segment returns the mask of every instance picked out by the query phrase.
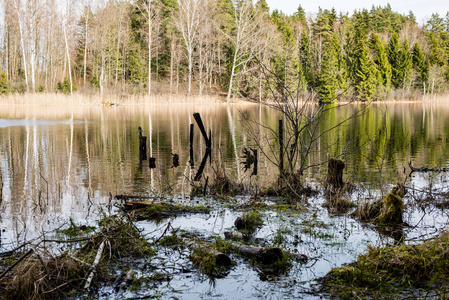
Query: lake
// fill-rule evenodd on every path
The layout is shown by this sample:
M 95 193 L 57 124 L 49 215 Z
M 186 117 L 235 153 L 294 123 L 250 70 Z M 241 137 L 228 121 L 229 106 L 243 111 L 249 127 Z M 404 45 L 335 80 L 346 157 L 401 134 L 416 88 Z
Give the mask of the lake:
M 0 212 L 0 252 L 4 251 L 68 223 L 70 219 L 78 223 L 93 223 L 102 212 L 111 212 L 111 198 L 118 194 L 141 195 L 162 195 L 172 201 L 188 204 L 203 202 L 213 206 L 215 200 L 210 197 L 190 198 L 193 180 L 206 151 L 206 145 L 192 114 L 200 112 L 206 131 L 212 134 L 212 161 L 207 163 L 201 180 L 212 179 L 217 172 L 223 172 L 234 181 L 243 184 L 246 190 L 262 189 L 277 181 L 278 167 L 270 161 L 278 159 L 277 141 L 270 136 L 269 127 L 276 131 L 280 113 L 266 107 L 252 104 L 212 105 L 158 104 L 154 105 L 98 106 L 0 106 L 0 167 L 3 185 Z M 409 162 L 416 167 L 446 167 L 449 159 L 449 102 L 427 102 L 423 103 L 392 103 L 371 105 L 362 116 L 349 120 L 321 137 L 311 153 L 308 164 L 317 166 L 306 169 L 302 177 L 307 184 L 319 188 L 327 171 L 326 159 L 338 156 L 345 162 L 344 179 L 353 182 L 359 189 L 353 197 L 356 202 L 372 198 L 389 189 L 399 181 L 407 180 L 407 185 L 418 189 L 431 185 L 443 185 L 446 179 L 445 173 L 415 173 L 407 179 Z M 285 215 L 278 211 L 265 212 L 265 225 L 256 233 L 260 238 L 270 239 L 276 231 L 288 225 L 291 229 L 284 247 L 312 256 L 312 263 L 295 265 L 289 274 L 275 280 L 261 281 L 256 270 L 246 263 L 239 264 L 226 278 L 217 279 L 213 286 L 199 274 L 184 274 L 173 267 L 171 283 L 156 287 L 164 297 L 193 298 L 293 298 L 307 295 L 311 282 L 334 267 L 354 260 L 369 244 L 382 245 L 393 240 L 347 216 L 329 214 L 322 206 L 322 195 L 309 200 L 309 211 L 299 216 Z M 234 220 L 241 212 L 218 205 L 208 216 L 185 216 L 170 219 L 172 226 L 201 233 L 205 236 L 223 235 L 224 230 L 233 226 Z M 404 218 L 415 228 L 405 230 L 410 242 L 418 237 L 430 237 L 447 224 L 447 216 L 439 209 L 424 213 L 411 209 Z M 363 106 L 349 105 L 327 114 L 319 128 L 323 131 L 338 124 L 342 118 Z M 243 150 L 250 147 L 259 149 L 258 171 L 256 176 L 243 169 Z M 305 220 L 318 212 L 318 221 L 326 223 L 328 236 L 304 234 Z M 156 168 L 149 169 L 149 160 L 139 160 L 139 125 L 148 139 L 146 156 L 156 158 Z M 155 237 L 165 228 L 167 220 L 157 224 L 143 220 L 138 226 Z M 190 124 L 194 124 L 193 154 L 194 164 L 190 163 L 189 132 Z M 175 260 L 186 260 L 182 253 L 166 253 L 159 256 Z M 173 154 L 179 154 L 179 166 L 173 167 Z M 246 195 L 233 197 L 233 201 L 245 201 Z M 242 116 L 255 122 L 251 129 Z M 126 292 L 122 297 L 134 297 L 136 293 Z M 105 286 L 103 294 L 113 293 Z

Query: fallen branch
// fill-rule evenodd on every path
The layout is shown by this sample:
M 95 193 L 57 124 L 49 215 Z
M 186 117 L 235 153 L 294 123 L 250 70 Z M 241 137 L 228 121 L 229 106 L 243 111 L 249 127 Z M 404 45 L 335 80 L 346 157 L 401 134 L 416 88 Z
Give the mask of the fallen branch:
M 98 265 L 102 255 L 104 248 L 106 240 L 103 240 L 99 247 L 94 261 L 89 271 L 90 272 L 86 281 L 86 283 L 84 287 L 84 290 L 86 291 L 88 290 L 90 286 L 94 276 L 96 272 L 96 269 Z

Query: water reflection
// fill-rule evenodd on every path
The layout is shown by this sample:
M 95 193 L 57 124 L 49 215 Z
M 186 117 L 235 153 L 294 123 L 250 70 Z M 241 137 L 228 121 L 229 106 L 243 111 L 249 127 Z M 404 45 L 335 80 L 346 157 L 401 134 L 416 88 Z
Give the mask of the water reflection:
M 195 111 L 201 114 L 206 130 L 212 132 L 212 164 L 206 164 L 204 178 L 213 176 L 216 169 L 223 166 L 228 177 L 247 184 L 265 186 L 276 180 L 277 168 L 263 156 L 259 155 L 258 176 L 250 177 L 251 172 L 243 172 L 239 159 L 244 147 L 255 146 L 255 142 L 245 129 L 240 117 L 241 112 L 258 122 L 276 129 L 279 114 L 264 107 L 253 105 L 160 105 L 109 107 L 96 106 L 72 107 L 0 106 L 0 164 L 3 186 L 3 201 L 1 205 L 1 227 L 7 231 L 1 239 L 10 241 L 29 234 L 34 235 L 50 228 L 61 220 L 76 219 L 86 219 L 98 205 L 108 203 L 110 194 L 139 194 L 162 193 L 180 195 L 184 201 L 189 201 L 190 184 L 206 151 L 205 142 L 196 125 L 193 143 L 194 170 L 190 164 L 189 132 Z M 449 105 L 445 103 L 399 103 L 384 105 L 374 105 L 362 117 L 351 120 L 328 135 L 323 136 L 317 146 L 318 151 L 310 161 L 321 161 L 349 150 L 344 156 L 346 165 L 345 178 L 364 184 L 391 184 L 396 182 L 399 175 L 410 159 L 417 166 L 445 166 L 448 160 L 449 126 Z M 148 156 L 156 158 L 156 168 L 150 170 L 148 160 L 139 165 L 139 125 L 148 139 Z M 342 110 L 331 112 L 321 130 L 331 127 L 357 107 L 349 106 Z M 304 176 L 310 181 L 325 172 L 324 167 L 318 166 L 308 170 Z M 258 143 L 270 134 L 262 126 L 258 126 Z M 179 155 L 179 167 L 173 167 L 173 154 Z

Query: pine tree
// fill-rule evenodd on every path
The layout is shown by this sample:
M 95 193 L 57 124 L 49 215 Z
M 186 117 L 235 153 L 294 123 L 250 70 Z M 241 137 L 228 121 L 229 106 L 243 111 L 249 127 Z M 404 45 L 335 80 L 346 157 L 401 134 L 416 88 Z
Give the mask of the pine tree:
M 424 55 L 418 43 L 415 43 L 412 50 L 412 57 L 413 65 L 418 75 L 418 81 L 417 85 L 421 86 L 422 84 L 427 82 L 429 73 L 429 64 Z

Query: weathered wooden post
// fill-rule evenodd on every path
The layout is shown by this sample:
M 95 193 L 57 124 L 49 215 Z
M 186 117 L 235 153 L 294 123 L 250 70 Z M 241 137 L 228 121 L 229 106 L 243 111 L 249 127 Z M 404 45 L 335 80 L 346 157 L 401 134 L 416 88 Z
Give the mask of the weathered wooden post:
M 142 156 L 143 160 L 144 160 L 148 159 L 146 157 L 146 152 L 147 148 L 146 145 L 147 137 L 145 136 L 143 136 L 143 131 L 141 127 L 139 125 L 139 154 L 141 158 Z
M 176 168 L 177 167 L 179 166 L 179 155 L 177 154 L 173 154 L 172 152 L 172 167 Z
M 152 169 L 156 168 L 156 158 L 152 157 L 150 157 L 149 160 L 149 168 Z
M 194 131 L 194 124 L 190 124 L 190 158 L 189 162 L 192 169 L 194 166 L 194 162 L 193 149 Z
M 209 137 L 208 137 L 202 121 L 201 117 L 199 113 L 194 113 L 193 115 L 196 122 L 205 141 L 206 145 L 206 151 L 203 158 L 197 173 L 194 178 L 194 181 L 198 181 L 201 177 L 207 162 L 207 158 L 209 157 L 211 163 L 211 149 L 212 145 L 211 140 L 211 129 L 209 132 Z
M 282 175 L 284 171 L 284 149 L 283 130 L 283 121 L 281 118 L 279 121 L 279 171 L 280 175 Z
M 253 153 L 254 161 L 253 171 L 251 175 L 251 176 L 256 175 L 257 175 L 258 169 L 258 158 L 257 149 L 255 149 L 249 148 L 251 149 Z

